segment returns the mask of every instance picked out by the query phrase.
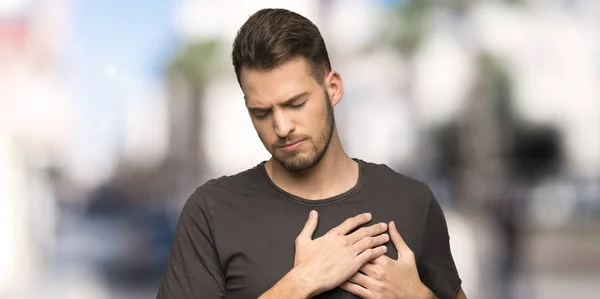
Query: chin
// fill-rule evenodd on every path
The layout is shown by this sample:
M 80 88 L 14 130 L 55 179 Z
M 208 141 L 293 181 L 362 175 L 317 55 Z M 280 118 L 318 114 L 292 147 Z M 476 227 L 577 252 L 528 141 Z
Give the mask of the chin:
M 288 172 L 293 173 L 300 173 L 312 168 L 312 166 L 307 164 L 283 164 L 283 166 Z
M 285 159 L 276 159 L 286 170 L 290 172 L 297 173 L 302 172 L 311 168 L 315 166 L 317 162 L 314 157 L 292 157 Z

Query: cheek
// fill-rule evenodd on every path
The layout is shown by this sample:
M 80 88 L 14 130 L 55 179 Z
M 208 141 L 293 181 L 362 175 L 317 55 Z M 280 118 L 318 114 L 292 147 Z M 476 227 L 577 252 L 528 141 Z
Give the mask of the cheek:
M 311 126 L 312 130 L 320 130 L 326 121 L 327 115 L 327 108 L 325 104 L 324 103 L 320 103 L 313 106 L 308 114 L 308 124 Z

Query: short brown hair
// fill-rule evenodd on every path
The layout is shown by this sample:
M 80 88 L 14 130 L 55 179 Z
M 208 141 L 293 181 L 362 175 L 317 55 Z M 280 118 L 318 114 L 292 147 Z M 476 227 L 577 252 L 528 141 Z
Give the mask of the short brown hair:
M 303 57 L 310 63 L 312 75 L 318 83 L 322 84 L 324 77 L 324 73 L 331 70 L 331 65 L 325 43 L 316 25 L 306 18 L 294 12 L 283 9 L 262 9 L 252 15 L 242 26 L 238 32 L 233 44 L 232 58 L 237 80 L 241 85 L 240 72 L 243 66 L 252 69 L 269 71 L 293 58 Z

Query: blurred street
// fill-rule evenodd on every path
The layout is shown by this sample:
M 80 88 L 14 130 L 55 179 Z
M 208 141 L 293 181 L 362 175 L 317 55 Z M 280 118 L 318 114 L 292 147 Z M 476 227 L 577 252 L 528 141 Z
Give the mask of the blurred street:
M 562 228 L 558 230 L 552 230 L 527 233 L 524 237 L 524 253 L 521 273 L 514 278 L 517 283 L 516 290 L 526 289 L 520 298 L 593 298 L 598 295 L 598 289 L 600 262 L 600 222 L 585 228 L 579 227 Z

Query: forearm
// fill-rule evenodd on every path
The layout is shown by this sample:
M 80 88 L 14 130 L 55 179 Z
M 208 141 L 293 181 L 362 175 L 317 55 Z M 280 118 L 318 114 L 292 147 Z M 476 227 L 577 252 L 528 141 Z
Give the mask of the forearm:
M 293 269 L 289 272 L 270 289 L 259 297 L 259 299 L 274 299 L 279 298 L 302 299 L 306 299 L 316 295 L 316 291 L 306 279 L 298 272 Z

